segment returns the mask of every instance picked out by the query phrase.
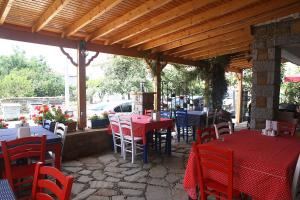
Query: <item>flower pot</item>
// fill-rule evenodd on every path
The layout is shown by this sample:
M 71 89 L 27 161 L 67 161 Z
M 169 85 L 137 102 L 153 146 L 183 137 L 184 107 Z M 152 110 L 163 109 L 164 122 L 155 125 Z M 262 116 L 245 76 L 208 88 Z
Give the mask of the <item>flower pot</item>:
M 67 126 L 68 126 L 68 132 L 67 130 L 68 134 L 70 132 L 75 132 L 77 128 L 77 122 L 68 122 L 64 124 Z
M 93 119 L 95 120 L 90 120 L 90 128 L 94 129 L 99 128 L 104 128 L 108 127 L 109 123 L 109 120 L 107 119 Z

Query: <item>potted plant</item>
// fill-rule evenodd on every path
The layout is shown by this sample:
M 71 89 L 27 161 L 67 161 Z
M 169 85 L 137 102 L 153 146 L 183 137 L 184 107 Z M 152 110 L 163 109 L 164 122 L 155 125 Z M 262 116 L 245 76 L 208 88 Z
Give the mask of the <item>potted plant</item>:
M 0 129 L 4 129 L 8 128 L 8 124 L 3 121 L 5 120 L 1 119 L 0 120 Z
M 68 132 L 75 132 L 77 127 L 77 122 L 72 119 L 70 115 L 64 113 L 60 107 L 56 108 L 57 107 L 52 107 L 53 120 L 56 122 L 62 123 L 66 125 L 67 127 L 68 125 Z
M 104 128 L 108 127 L 109 124 L 108 113 L 104 113 L 100 116 L 95 115 L 89 118 L 89 127 L 93 129 L 100 128 Z

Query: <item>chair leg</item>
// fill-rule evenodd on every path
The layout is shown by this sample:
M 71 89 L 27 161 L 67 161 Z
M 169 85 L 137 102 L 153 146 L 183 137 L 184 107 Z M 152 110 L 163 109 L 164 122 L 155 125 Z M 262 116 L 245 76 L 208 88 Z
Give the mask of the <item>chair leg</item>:
M 177 138 L 179 144 L 180 141 L 180 127 L 177 127 Z
M 155 151 L 159 150 L 158 149 L 158 145 L 157 147 L 158 141 L 158 134 L 155 130 Z
M 196 129 L 193 125 L 192 129 L 193 141 L 197 140 L 196 139 L 195 134 L 196 136 Z
M 186 127 L 186 133 L 185 131 L 186 135 L 186 143 L 190 142 L 189 141 L 189 136 L 188 127 Z
M 158 133 L 158 143 L 159 149 L 159 153 L 161 153 L 161 142 L 162 144 L 161 134 Z
M 136 153 L 135 142 L 132 142 L 132 163 L 134 163 L 135 153 Z
M 126 144 L 127 143 L 123 142 L 122 146 L 121 150 L 122 148 L 123 154 L 123 159 L 126 160 Z

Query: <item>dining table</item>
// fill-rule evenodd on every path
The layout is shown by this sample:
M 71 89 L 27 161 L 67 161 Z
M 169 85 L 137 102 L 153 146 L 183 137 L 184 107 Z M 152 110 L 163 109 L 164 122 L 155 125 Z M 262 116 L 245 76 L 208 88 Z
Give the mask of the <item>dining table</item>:
M 49 151 L 53 152 L 55 155 L 55 161 L 54 163 L 56 168 L 59 169 L 61 168 L 62 141 L 61 137 L 46 129 L 41 126 L 32 126 L 31 125 L 30 130 L 32 136 L 38 136 L 46 135 L 46 140 L 47 138 L 46 145 L 46 150 Z M 9 141 L 14 140 L 18 138 L 17 136 L 18 130 L 17 128 L 8 128 L 6 129 L 0 129 L 0 159 L 3 159 L 3 156 L 1 148 L 1 141 Z M 3 170 L 4 169 L 0 169 L 0 175 Z
M 252 197 L 252 199 L 259 200 L 273 199 L 288 200 L 292 199 L 292 195 L 291 190 L 294 172 L 300 151 L 300 138 L 292 136 L 277 136 L 275 137 L 262 135 L 261 131 L 253 130 L 241 130 L 232 134 L 224 135 L 222 139 L 209 142 L 208 145 L 229 149 L 233 150 L 233 188 Z M 196 158 L 195 153 L 191 150 L 186 169 L 184 179 L 184 188 L 191 199 L 197 199 L 197 193 L 199 174 L 197 170 L 199 163 Z M 213 172 L 209 172 L 205 175 L 221 183 L 226 184 L 226 177 L 222 175 Z
M 16 200 L 16 198 L 11 188 L 7 179 L 0 179 L 0 199 L 3 200 Z

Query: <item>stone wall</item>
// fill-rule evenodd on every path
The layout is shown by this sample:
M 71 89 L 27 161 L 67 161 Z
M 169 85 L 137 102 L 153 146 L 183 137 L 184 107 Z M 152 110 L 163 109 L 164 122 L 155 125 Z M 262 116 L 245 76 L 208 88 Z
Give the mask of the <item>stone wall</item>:
M 88 129 L 85 131 L 81 131 L 83 132 L 78 131 L 73 133 L 68 133 L 66 136 L 65 143 L 63 151 L 63 160 L 74 160 L 79 158 L 82 157 L 90 156 L 94 154 L 100 154 L 107 151 L 112 151 L 112 140 L 111 135 L 107 133 L 107 129 L 103 129 Z
M 253 70 L 253 74 L 252 81 L 253 85 L 252 90 L 252 105 L 251 124 L 251 128 L 260 129 L 265 127 L 265 119 L 275 120 L 277 118 L 277 114 L 279 102 L 280 82 L 281 55 L 281 51 L 280 47 L 297 44 L 300 44 L 300 19 L 286 19 L 282 21 L 256 27 L 252 27 L 252 32 L 254 39 L 252 46 Z
M 64 97 L 62 96 L 58 96 L 60 97 L 20 97 L 10 98 L 0 99 L 0 105 L 3 103 L 19 103 L 21 106 L 21 113 L 29 113 L 31 104 L 39 104 L 56 105 L 60 105 L 64 103 Z

